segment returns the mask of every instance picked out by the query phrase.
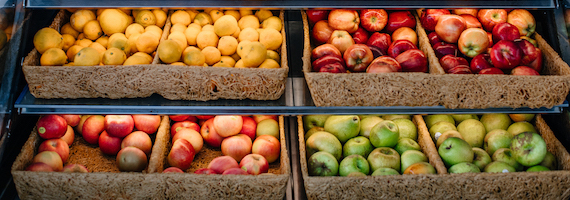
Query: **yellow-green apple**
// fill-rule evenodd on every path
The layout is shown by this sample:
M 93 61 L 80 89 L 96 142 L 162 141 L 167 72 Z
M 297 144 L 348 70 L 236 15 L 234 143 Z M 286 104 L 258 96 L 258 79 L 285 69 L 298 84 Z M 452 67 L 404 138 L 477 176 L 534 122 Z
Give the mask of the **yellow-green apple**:
M 226 170 L 221 174 L 226 175 L 251 175 L 243 169 L 241 168 L 231 168 Z
M 471 146 L 465 141 L 459 138 L 451 137 L 447 139 L 439 146 L 438 151 L 439 154 L 442 159 L 447 167 L 450 167 L 456 164 L 463 162 L 469 162 L 469 163 L 473 162 L 474 153 Z
M 402 27 L 397 29 L 392 33 L 392 41 L 403 40 L 408 40 L 414 44 L 416 47 L 418 43 L 417 42 L 418 38 L 416 32 L 412 28 L 406 27 Z
M 116 160 L 117 165 L 120 171 L 126 171 L 139 172 L 143 170 L 147 167 L 148 163 L 147 156 L 143 151 L 135 147 L 128 147 L 121 149 L 117 155 Z
M 364 29 L 359 27 L 356 32 L 352 33 L 351 35 L 356 44 L 366 44 L 368 40 L 369 36 L 369 32 Z M 332 31 L 331 32 L 332 34 Z
M 453 9 L 453 13 L 457 15 L 469 15 L 475 17 L 476 17 L 478 13 L 478 9 L 470 9 L 465 8 L 461 9 Z
M 494 68 L 489 68 L 481 70 L 479 73 L 480 74 L 504 74 L 504 72 L 498 68 L 492 67 Z
M 257 124 L 251 117 L 243 116 L 242 115 L 243 123 L 241 131 L 240 129 L 240 134 L 244 134 L 248 136 L 253 140 L 255 139 L 256 134 Z
M 484 150 L 480 148 L 474 147 L 472 149 L 474 153 L 473 164 L 474 164 L 478 167 L 480 171 L 484 170 L 485 166 L 492 162 L 491 156 Z
M 216 117 L 213 115 L 199 115 L 194 117 L 198 118 L 196 119 L 202 120 L 206 120 Z
M 380 147 L 375 149 L 369 154 L 369 155 L 367 159 L 372 171 L 374 171 L 380 168 L 391 168 L 400 171 L 401 165 L 400 160 L 400 156 L 397 151 L 391 148 L 387 147 Z
M 183 121 L 187 120 L 190 116 L 191 115 L 169 115 L 169 118 L 173 121 Z
M 467 162 L 463 162 L 454 165 L 449 168 L 448 171 L 450 174 L 457 173 L 479 173 L 481 172 L 479 168 L 479 167 L 472 163 Z
M 394 58 L 387 56 L 381 56 L 376 58 L 370 63 L 370 64 L 366 70 L 367 73 L 383 73 L 398 72 L 402 71 L 402 67 L 401 67 L 399 62 Z
M 536 165 L 542 162 L 546 155 L 547 151 L 546 144 L 544 140 L 541 136 L 536 133 L 530 132 L 525 132 L 519 134 L 514 137 L 511 143 L 511 148 L 513 156 L 517 162 L 527 167 L 531 166 Z
M 171 128 L 171 137 L 174 137 L 178 131 L 179 131 L 182 129 L 189 129 L 193 130 L 200 131 L 201 128 L 200 127 L 197 123 L 189 121 L 181 121 L 173 124 Z M 212 120 L 213 122 L 213 119 Z
M 522 50 L 523 54 L 520 65 L 527 66 L 531 68 L 532 68 L 538 72 L 540 72 L 542 68 L 542 53 L 540 49 L 536 47 L 530 42 L 527 40 L 521 39 L 523 40 L 515 40 L 515 42 L 519 47 Z
M 388 13 L 383 9 L 364 9 L 360 11 L 360 25 L 365 29 L 372 32 L 378 32 L 384 29 L 388 22 Z
M 111 155 L 117 155 L 117 154 L 121 149 L 122 138 L 115 137 L 109 136 L 107 132 L 103 131 L 100 136 L 98 140 L 98 144 L 100 149 L 104 154 Z
M 152 141 L 148 134 L 144 132 L 140 131 L 136 131 L 123 138 L 123 139 L 121 143 L 121 149 L 123 149 L 127 147 L 135 147 L 143 151 L 146 155 L 150 155 L 152 148 Z M 196 131 L 196 133 L 199 137 L 200 141 L 202 139 L 198 133 Z M 187 139 L 182 136 L 180 137 L 182 138 Z M 188 141 L 193 144 L 192 141 Z M 173 142 L 175 141 L 173 138 Z
M 53 172 L 54 170 L 51 166 L 45 163 L 41 162 L 37 162 L 29 165 L 25 170 L 28 171 L 34 171 L 49 172 Z
M 347 177 L 365 177 L 368 175 L 361 172 L 355 171 L 356 172 L 352 172 L 347 175 Z
M 538 47 L 538 44 L 536 40 L 531 38 L 527 36 L 521 36 L 520 39 L 523 39 L 528 41 L 536 47 Z
M 269 163 L 271 163 L 279 159 L 280 154 L 281 146 L 278 140 L 274 137 L 267 135 L 263 135 L 258 137 L 257 137 L 253 143 L 252 148 L 252 153 L 261 155 L 265 157 Z
M 212 170 L 216 173 L 218 174 L 222 174 L 225 170 L 232 168 L 239 168 L 239 165 L 237 161 L 233 158 L 229 156 L 220 156 L 215 158 L 209 163 L 207 168 Z
M 76 127 L 75 128 L 76 131 L 80 134 L 82 134 L 82 129 L 84 122 L 92 115 L 81 115 L 81 117 L 80 121 Z
M 375 176 L 390 175 L 399 175 L 399 172 L 394 169 L 390 168 L 380 168 L 376 170 L 371 174 L 371 176 Z
M 393 58 L 395 58 L 400 54 L 408 50 L 413 49 L 417 49 L 417 48 L 411 41 L 405 40 L 397 40 L 390 44 L 390 45 L 388 48 L 388 50 L 387 55 Z
M 391 37 L 390 35 L 386 33 L 375 32 L 367 39 L 369 40 L 365 43 L 371 48 L 371 50 L 375 49 L 379 52 L 373 51 L 373 53 L 375 58 L 380 56 L 387 55 L 388 50 L 392 43 Z
M 64 140 L 60 139 L 50 139 L 43 142 L 42 142 L 38 148 L 38 152 L 48 151 L 52 151 L 57 153 L 60 157 L 63 163 L 65 163 L 69 157 L 70 150 L 68 145 Z
M 556 158 L 552 153 L 548 152 L 547 152 L 544 159 L 543 160 L 539 165 L 549 168 L 551 170 L 556 170 L 558 166 L 557 165 Z
M 447 121 L 441 121 L 431 126 L 431 127 L 429 130 L 430 135 L 433 140 L 436 141 L 437 141 L 436 136 L 436 134 L 440 136 L 441 136 L 441 134 L 449 130 L 452 130 L 457 131 L 457 127 L 453 124 Z
M 519 31 L 521 36 L 528 36 L 528 37 L 532 36 L 535 31 L 536 25 L 535 19 L 534 18 L 532 14 L 528 11 L 524 9 L 515 9 L 510 12 L 507 16 L 507 22 L 517 27 Z
M 474 114 L 453 114 L 455 115 L 451 115 L 453 119 L 454 119 L 457 124 L 460 123 L 465 120 L 470 119 L 474 119 L 479 120 L 478 116 Z
M 276 121 L 278 121 L 278 116 L 276 115 L 252 115 L 252 117 L 256 123 L 258 123 L 266 119 L 272 119 Z
M 517 171 L 521 171 L 523 168 L 523 166 L 517 162 L 515 158 L 511 149 L 507 148 L 501 148 L 497 150 L 496 150 L 492 156 L 492 160 L 495 161 L 500 161 L 508 164 L 512 166 Z
M 401 27 L 404 27 L 415 28 L 416 24 L 416 22 L 415 18 L 411 13 L 410 11 L 397 11 L 389 13 L 388 17 L 388 21 L 386 27 L 386 31 L 390 33 L 394 32 L 396 30 Z
M 340 51 L 334 45 L 330 44 L 323 44 L 318 46 L 311 51 L 311 61 L 314 61 L 324 56 L 329 55 L 335 56 L 339 58 L 342 58 L 342 55 Z M 313 71 L 319 71 L 317 70 L 313 69 L 315 70 Z M 252 118 L 256 119 L 253 117 L 252 117 Z
M 448 74 L 472 74 L 471 70 L 470 70 L 468 65 L 459 65 L 452 68 L 447 71 Z
M 140 114 L 142 115 L 132 115 L 133 121 L 134 121 L 134 125 L 137 130 L 142 131 L 148 134 L 151 134 L 156 133 L 160 125 L 161 119 L 162 118 L 158 115 L 144 115 Z
M 507 11 L 503 9 L 482 9 L 478 12 L 477 16 L 479 20 L 483 26 L 487 31 L 492 31 L 495 25 L 500 23 L 503 22 L 507 22 Z
M 437 115 L 430 115 L 424 116 L 424 120 L 428 128 L 428 129 L 432 127 L 435 124 L 441 121 L 446 121 L 452 124 L 455 124 L 455 122 L 452 116 L 450 115 L 444 115 L 441 114 Z
M 439 36 L 438 36 L 436 32 L 432 32 L 428 34 L 428 38 L 430 43 L 430 45 L 434 46 L 435 44 L 443 42 Z
M 176 167 L 169 167 L 162 171 L 162 173 L 183 173 L 185 172 L 180 169 Z
M 425 162 L 420 162 L 410 165 L 407 169 L 406 168 L 403 174 L 436 174 L 436 171 L 434 167 L 429 163 Z
M 546 171 L 550 171 L 550 169 L 546 167 L 539 165 L 531 167 L 526 170 L 528 172 L 535 172 Z
M 496 161 L 492 162 L 486 166 L 484 171 L 490 173 L 501 173 L 516 172 L 516 169 L 514 168 L 510 165 L 506 163 L 499 161 Z
M 401 155 L 405 152 L 409 150 L 421 150 L 421 149 L 418 143 L 415 141 L 409 138 L 400 138 L 398 142 L 394 148 L 397 152 Z
M 213 126 L 213 119 L 208 119 L 203 125 L 200 131 L 202 137 L 204 141 L 205 142 L 209 145 L 213 147 L 220 147 L 222 142 L 224 138 L 220 136 L 218 134 Z
M 302 117 L 303 121 L 303 126 L 305 131 L 312 129 L 314 127 L 324 127 L 324 126 L 326 119 L 331 115 L 307 115 Z
M 238 166 L 249 174 L 256 175 L 258 175 L 262 173 L 267 173 L 269 168 L 269 165 L 268 160 L 265 159 L 264 156 L 257 154 L 247 154 L 240 162 Z
M 256 137 L 258 137 L 262 135 L 269 135 L 274 137 L 278 139 L 279 137 L 280 139 L 279 132 L 279 125 L 277 121 L 273 119 L 266 119 L 261 121 L 257 124 L 256 131 Z
M 186 129 L 181 129 L 172 139 L 173 142 L 177 141 L 178 139 L 182 139 L 186 140 L 191 143 L 196 153 L 200 151 L 203 146 L 203 139 L 200 133 L 194 130 L 184 128 Z M 153 143 L 149 143 L 149 147 L 151 148 Z M 134 133 L 128 136 L 129 137 L 135 133 L 134 131 Z M 147 144 L 147 142 L 144 143 Z M 124 140 L 123 143 L 125 142 Z
M 73 127 L 77 126 L 79 123 L 81 119 L 81 115 L 67 114 L 63 114 L 65 115 L 59 115 L 62 117 L 66 120 L 67 124 Z
M 368 157 L 368 156 L 373 149 L 373 147 L 370 142 L 369 139 L 363 136 L 359 136 L 352 138 L 345 143 L 342 150 L 343 150 L 343 157 L 347 157 L 351 155 L 360 155 L 364 157 L 364 158 Z
M 134 121 L 132 116 L 130 115 L 106 115 L 105 118 L 105 129 L 110 136 L 123 138 L 130 134 L 133 131 L 134 127 Z
M 428 162 L 428 158 L 423 153 L 418 150 L 410 150 L 403 152 L 401 155 L 401 171 L 402 173 L 410 166 L 416 163 L 421 162 Z
M 511 41 L 502 40 L 493 45 L 491 50 L 490 55 L 492 62 L 494 66 L 500 69 L 512 69 L 518 66 L 524 55 L 522 51 L 517 44 Z
M 493 67 L 491 64 L 490 55 L 486 53 L 482 53 L 476 56 L 472 59 L 470 64 L 470 68 L 473 73 L 478 73 L 482 70 L 490 68 L 494 68 Z
M 313 134 L 317 132 L 324 131 L 324 128 L 322 127 L 317 127 L 315 126 L 305 133 L 305 141 Z
M 170 166 L 179 168 L 184 171 L 190 167 L 196 153 L 191 143 L 186 140 L 178 140 L 173 143 L 173 144 L 171 149 L 167 157 L 167 161 Z M 123 151 L 128 148 L 135 148 L 133 147 L 127 147 L 120 151 Z
M 440 38 L 445 42 L 452 43 L 456 43 L 458 40 L 462 32 L 466 27 L 465 20 L 461 17 L 457 15 L 441 15 L 439 18 L 437 23 L 435 27 L 435 31 Z
M 37 130 L 38 133 L 41 138 L 46 139 L 55 139 L 60 138 L 65 135 L 65 134 L 67 130 L 67 124 L 66 120 L 62 117 L 58 115 L 47 115 L 40 117 L 40 118 L 36 124 Z
M 494 41 L 506 40 L 513 41 L 520 38 L 520 36 L 519 31 L 517 27 L 511 24 L 506 22 L 502 22 L 495 25 L 492 31 L 493 38 L 493 42 Z
M 322 131 L 324 132 L 319 132 L 315 133 L 308 138 L 306 142 L 306 147 L 307 157 L 309 157 L 315 153 L 321 151 L 327 152 L 334 156 L 338 160 L 340 160 L 342 156 L 342 146 L 339 140 L 332 134 L 328 132 Z
M 194 174 L 208 174 L 206 175 L 213 174 L 217 174 L 214 170 L 205 168 L 200 168 L 202 169 L 199 169 L 195 171 L 194 170 Z
M 371 116 L 373 117 L 367 117 L 363 119 L 364 118 L 360 117 L 361 119 L 360 126 L 360 130 L 359 135 L 367 137 L 369 137 L 370 133 L 370 131 L 375 125 L 383 120 L 382 118 L 375 116 Z
M 241 130 L 243 124 L 243 120 L 241 116 L 233 115 L 219 115 L 215 117 L 214 118 L 213 125 L 219 135 L 223 137 L 227 137 L 232 136 L 238 134 Z
M 320 151 L 315 153 L 310 156 L 307 162 L 309 175 L 314 176 L 335 176 L 338 174 L 339 166 L 337 159 L 333 155 L 329 153 L 324 151 Z
M 317 22 L 322 20 L 326 20 L 328 18 L 329 10 L 311 9 L 307 10 L 306 11 L 306 12 L 308 19 L 311 24 L 313 24 Z
M 313 71 L 318 72 L 320 72 L 323 68 L 327 69 L 329 67 L 334 64 L 340 64 L 344 69 L 345 62 L 342 57 L 338 57 L 335 55 L 326 55 L 319 58 L 312 62 L 312 65 Z
M 346 50 L 343 55 L 343 57 L 346 63 L 346 67 L 351 71 L 357 72 L 361 72 L 365 71 L 368 66 L 372 61 L 374 59 L 372 51 L 371 51 L 367 45 L 363 44 L 354 44 L 349 47 Z
M 436 147 L 440 148 L 439 147 L 443 144 L 442 143 L 449 138 L 454 137 L 459 138 L 463 140 L 463 136 L 457 131 L 453 130 L 449 130 L 439 134 L 435 133 L 436 143 Z
M 443 56 L 447 55 L 451 55 L 456 56 L 459 54 L 459 50 L 457 45 L 452 43 L 440 42 L 433 45 L 433 49 L 435 53 L 437 58 L 441 59 Z
M 464 140 L 470 144 L 470 146 L 475 147 L 479 147 L 479 148 L 483 147 L 484 140 L 486 133 L 487 133 L 484 124 L 479 121 L 475 119 L 468 119 L 458 124 L 457 129 L 457 130 L 462 136 Z
M 312 38 L 316 41 L 317 44 L 322 43 L 326 43 L 329 39 L 335 29 L 329 26 L 329 24 L 327 20 L 320 20 L 322 21 L 318 21 L 313 27 L 311 33 Z
M 65 141 L 68 145 L 69 146 L 71 146 L 73 142 L 75 137 L 74 138 L 75 134 L 73 129 L 69 124 L 67 127 L 67 130 L 64 136 L 61 137 L 61 139 Z
M 483 125 L 484 125 L 487 132 L 489 132 L 495 129 L 500 129 L 507 130 L 511 123 L 511 121 L 510 117 L 506 114 L 500 113 L 490 113 L 488 114 L 483 114 L 480 120 Z
M 407 72 L 427 72 L 428 70 L 428 63 L 427 58 L 423 52 L 424 51 L 422 51 L 418 49 L 411 49 L 404 52 L 403 52 L 396 57 L 395 58 L 400 64 L 402 71 Z
M 233 158 L 237 161 L 241 161 L 241 159 L 252 151 L 252 140 L 246 135 L 242 134 L 238 134 L 233 136 L 225 138 L 222 142 L 221 146 L 221 150 L 223 154 L 223 155 L 227 155 Z
M 344 66 L 344 63 L 336 62 L 334 63 L 328 64 L 320 68 L 319 72 L 330 73 L 347 73 L 347 71 Z
M 531 122 L 535 115 L 536 114 L 509 114 L 509 116 L 512 120 L 512 121 L 516 122 L 520 122 L 524 121 Z
M 328 16 L 328 21 L 330 26 L 336 30 L 341 30 L 349 32 L 347 33 L 352 33 L 356 31 L 358 29 L 360 22 L 359 13 L 355 10 L 341 9 L 337 9 L 331 11 Z
M 98 142 L 99 135 L 105 130 L 105 119 L 106 118 L 101 115 L 91 115 L 83 124 L 82 129 L 82 133 L 83 139 L 87 142 L 91 144 L 97 144 Z
M 462 32 L 459 38 L 458 43 L 459 50 L 468 57 L 472 58 L 486 51 L 488 47 L 489 43 L 487 35 L 487 32 L 480 28 L 468 28 Z M 498 27 L 500 26 L 495 26 Z
M 339 167 L 339 175 L 342 176 L 348 176 L 350 173 L 355 172 L 360 172 L 364 174 L 369 174 L 370 170 L 370 167 L 366 158 L 360 155 L 351 155 L 346 157 L 340 162 Z
M 422 25 L 423 28 L 428 31 L 434 31 L 438 20 L 440 15 L 446 15 L 450 14 L 449 10 L 445 9 L 425 9 L 421 14 L 420 21 Z
M 540 75 L 537 71 L 529 67 L 525 66 L 518 66 L 511 70 L 511 75 L 531 75 L 535 76 Z
M 417 129 L 416 125 L 409 119 L 399 118 L 397 119 L 393 119 L 392 121 L 398 126 L 399 132 L 399 139 L 405 138 L 409 138 L 413 140 L 417 140 Z
M 31 163 L 35 163 L 39 162 L 44 163 L 48 165 L 55 171 L 61 171 L 63 167 L 63 162 L 59 154 L 53 151 L 44 151 L 39 153 L 33 158 L 33 162 Z
M 510 133 L 505 130 L 501 129 L 495 129 L 495 130 L 488 132 L 485 137 L 484 149 L 486 150 L 489 155 L 493 155 L 498 149 L 503 148 L 509 148 L 512 140 L 514 136 Z
M 344 143 L 350 139 L 358 135 L 360 131 L 360 118 L 356 115 L 334 115 L 327 118 L 326 122 L 325 120 L 324 130 L 334 135 L 342 143 Z
M 508 127 L 507 131 L 513 135 L 517 135 L 524 132 L 537 132 L 533 125 L 531 123 L 527 122 L 515 122 Z
M 445 72 L 447 72 L 451 69 L 457 66 L 462 65 L 469 65 L 469 62 L 464 58 L 452 55 L 444 55 L 440 60 L 441 67 L 443 68 Z
M 343 55 L 345 51 L 346 51 L 346 49 L 355 43 L 352 37 L 349 33 L 349 32 L 342 30 L 335 30 L 331 35 L 327 43 L 330 44 L 334 45 Z
M 478 19 L 474 16 L 469 14 L 461 14 L 460 17 L 461 17 L 465 20 L 466 28 L 466 29 L 473 28 L 482 28 L 482 26 Z
M 70 164 L 63 167 L 62 172 L 77 173 L 75 172 L 82 173 L 88 173 L 89 171 L 84 165 L 78 164 Z

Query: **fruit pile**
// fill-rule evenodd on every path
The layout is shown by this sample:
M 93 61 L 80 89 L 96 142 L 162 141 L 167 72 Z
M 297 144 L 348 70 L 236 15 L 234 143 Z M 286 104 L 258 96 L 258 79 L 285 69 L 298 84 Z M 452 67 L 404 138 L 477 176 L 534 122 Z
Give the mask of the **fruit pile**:
M 278 160 L 280 156 L 281 145 L 279 141 L 280 135 L 279 126 L 277 116 L 264 115 L 244 116 L 232 116 L 228 115 L 206 116 L 173 115 L 169 118 L 174 122 L 171 128 L 172 146 L 167 157 L 167 161 L 170 167 L 164 170 L 163 173 L 175 172 L 182 173 L 190 168 L 194 159 L 199 153 L 203 146 L 204 142 L 210 147 L 216 149 L 221 148 L 222 156 L 212 159 L 207 168 L 198 169 L 193 173 L 198 174 L 233 174 L 256 175 L 269 172 L 269 164 Z
M 504 9 L 455 9 L 452 15 L 448 9 L 427 9 L 422 12 L 420 20 L 423 27 L 428 31 L 434 31 L 427 35 L 445 73 L 453 74 L 501 74 L 522 75 L 538 75 L 542 68 L 542 53 L 535 40 L 531 38 L 535 31 L 536 23 L 532 14 L 526 10 L 516 9 L 509 12 Z
M 415 125 L 410 119 L 411 115 L 385 115 L 381 117 L 372 115 L 341 115 L 337 116 L 319 115 L 303 116 L 303 123 L 305 134 L 308 169 L 309 174 L 313 176 L 365 176 L 371 174 L 372 176 L 383 175 L 414 174 L 436 174 L 435 168 L 428 161 L 426 155 L 422 153 L 417 141 L 417 129 Z
M 39 153 L 34 159 L 34 163 L 26 169 L 30 171 L 61 171 L 63 166 L 69 157 L 69 147 L 73 143 L 75 134 L 72 127 L 75 127 L 76 132 L 82 135 L 82 137 L 87 143 L 99 146 L 100 151 L 104 154 L 111 156 L 116 156 L 116 163 L 120 171 L 132 171 L 139 172 L 145 169 L 147 166 L 152 147 L 152 141 L 149 135 L 156 133 L 162 119 L 157 115 L 108 115 L 104 116 L 100 115 L 48 115 L 40 117 L 36 125 L 40 137 L 47 140 L 42 143 L 38 151 Z M 67 164 L 67 171 L 78 172 L 88 172 L 87 168 L 78 164 Z M 50 168 L 47 168 L 45 164 L 49 164 Z M 44 164 L 35 164 L 36 163 L 46 163 Z
M 156 50 L 163 32 L 162 29 L 167 19 L 167 15 L 165 11 L 160 9 L 148 10 L 102 9 L 95 10 L 75 10 L 71 16 L 70 22 L 61 26 L 61 33 L 52 28 L 44 28 L 38 31 L 35 35 L 33 41 L 35 47 L 41 55 L 40 64 L 43 66 L 84 66 L 107 65 L 128 65 L 151 64 L 153 60 L 153 54 Z
M 542 171 L 557 170 L 556 159 L 553 154 L 547 151 L 545 140 L 537 132 L 531 122 L 535 114 L 483 114 L 480 118 L 476 115 L 429 115 L 424 117 L 432 138 L 436 143 L 439 154 L 450 173 L 500 172 L 531 171 Z
M 205 66 L 247 68 L 279 68 L 280 57 L 278 52 L 283 42 L 283 37 L 281 33 L 283 22 L 278 16 L 274 16 L 271 11 L 263 9 L 256 11 L 254 15 L 251 10 L 244 9 L 236 10 L 219 10 L 212 9 L 203 11 L 191 10 L 179 10 L 172 13 L 171 18 L 172 27 L 168 38 L 159 45 L 158 55 L 162 62 L 175 65 Z
M 313 49 L 311 54 L 312 70 L 316 72 L 344 73 L 349 72 L 383 73 L 396 72 L 428 72 L 428 62 L 424 53 L 417 48 L 418 38 L 415 31 L 416 21 L 413 15 L 408 11 L 398 11 L 388 12 L 382 9 L 347 10 L 343 9 L 330 10 L 306 10 L 311 27 L 311 36 L 314 45 L 320 45 Z

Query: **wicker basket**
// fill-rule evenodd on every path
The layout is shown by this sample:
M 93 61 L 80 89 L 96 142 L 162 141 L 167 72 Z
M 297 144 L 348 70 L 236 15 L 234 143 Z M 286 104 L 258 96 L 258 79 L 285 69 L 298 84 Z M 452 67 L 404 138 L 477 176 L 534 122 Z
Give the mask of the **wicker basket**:
M 74 143 L 70 148 L 70 156 L 68 159 L 67 164 L 73 163 L 85 165 L 92 173 L 85 173 L 43 172 L 23 171 L 32 161 L 42 140 L 38 134 L 35 127 L 12 166 L 12 174 L 20 199 L 163 199 L 166 186 L 161 178 L 160 174 L 152 174 L 146 173 L 157 164 L 153 160 L 159 150 L 160 144 L 155 140 L 150 158 L 148 167 L 142 173 L 130 172 L 120 172 L 115 163 L 115 156 L 108 156 L 103 154 L 96 145 L 91 145 L 85 142 L 80 135 L 76 135 Z M 168 130 L 169 126 L 167 116 L 163 116 L 161 124 L 156 134 L 151 135 L 151 138 L 161 138 L 170 135 Z

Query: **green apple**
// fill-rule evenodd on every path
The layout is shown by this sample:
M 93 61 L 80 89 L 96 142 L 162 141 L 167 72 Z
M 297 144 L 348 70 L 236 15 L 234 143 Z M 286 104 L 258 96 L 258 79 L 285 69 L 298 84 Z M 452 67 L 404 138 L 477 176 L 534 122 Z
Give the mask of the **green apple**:
M 371 176 L 375 176 L 390 175 L 399 175 L 399 172 L 394 169 L 390 168 L 378 168 L 378 169 L 374 171 L 371 175 Z
M 359 134 L 360 130 L 360 118 L 356 115 L 333 115 L 326 119 L 324 127 L 326 131 L 334 135 L 338 138 L 341 143 L 345 143 L 347 141 L 351 138 L 355 137 Z
M 264 119 L 257 124 L 256 131 L 256 137 L 258 137 L 262 135 L 270 135 L 276 138 L 279 138 L 279 125 L 277 121 L 273 119 Z
M 369 155 L 367 159 L 372 171 L 375 171 L 380 168 L 390 168 L 394 169 L 398 171 L 400 170 L 400 155 L 394 149 L 386 147 L 381 147 L 373 150 Z
M 326 119 L 331 115 L 307 115 L 302 117 L 303 121 L 303 127 L 305 131 L 309 130 L 314 127 L 324 127 L 324 126 Z
M 488 114 L 485 114 L 481 116 L 480 122 L 485 126 L 486 132 L 489 132 L 496 129 L 500 129 L 507 130 L 507 129 L 511 123 L 511 119 L 510 118 L 507 114 L 497 113 L 492 113 Z
M 421 150 L 421 149 L 418 143 L 415 141 L 411 139 L 407 138 L 404 138 L 400 139 L 394 148 L 401 156 L 405 151 L 410 150 Z
M 316 176 L 337 176 L 339 167 L 337 159 L 334 156 L 327 152 L 322 151 L 314 154 L 308 159 L 308 169 L 309 175 Z
M 509 114 L 509 117 L 515 122 L 520 122 L 524 121 L 531 122 L 535 115 L 536 114 Z
M 435 169 L 430 163 L 424 162 L 419 162 L 409 166 L 407 169 L 405 169 L 403 174 L 436 174 L 436 170 Z
M 317 132 L 324 131 L 324 128 L 322 127 L 318 127 L 316 126 L 312 128 L 307 131 L 304 137 L 305 137 L 305 141 L 313 134 Z
M 517 162 L 525 166 L 533 166 L 538 164 L 542 162 L 546 155 L 547 151 L 546 144 L 544 140 L 541 136 L 536 133 L 528 132 L 524 132 L 514 136 L 514 137 L 511 143 L 511 148 L 513 156 Z
M 472 119 L 479 120 L 478 116 L 474 114 L 453 114 L 455 115 L 451 115 L 454 120 L 455 120 L 456 124 L 458 124 L 467 119 Z
M 399 134 L 399 139 L 404 138 L 409 138 L 413 140 L 417 140 L 417 129 L 416 125 L 410 120 L 408 119 L 399 118 L 401 119 L 394 119 L 393 122 L 398 126 Z
M 436 139 L 437 139 L 436 143 L 438 149 L 439 148 L 443 142 L 449 138 L 454 137 L 459 138 L 463 140 L 463 138 L 461 134 L 457 131 L 452 130 L 448 130 L 439 136 L 436 134 Z
M 486 133 L 485 127 L 480 121 L 473 119 L 467 119 L 460 123 L 457 127 L 457 131 L 461 134 L 465 141 L 469 143 L 472 147 L 483 147 L 484 139 L 485 136 L 487 132 Z
M 478 166 L 472 163 L 467 162 L 463 162 L 454 165 L 449 168 L 448 171 L 450 173 L 477 173 L 481 172 Z
M 543 160 L 539 165 L 549 168 L 551 170 L 555 170 L 557 169 L 557 165 L 556 158 L 552 153 L 548 152 L 547 152 L 544 159 Z
M 528 172 L 535 172 L 546 171 L 550 171 L 550 169 L 546 167 L 540 165 L 536 165 L 536 166 L 531 167 L 526 170 Z
M 417 150 L 409 150 L 401 154 L 401 172 L 403 173 L 405 170 L 406 169 L 413 164 L 420 162 L 428 162 L 428 158 L 421 152 Z
M 493 161 L 500 161 L 508 164 L 512 166 L 515 170 L 519 171 L 523 170 L 523 166 L 517 162 L 513 156 L 511 149 L 507 148 L 501 148 L 496 151 L 495 152 L 492 156 Z
M 367 175 L 361 172 L 351 172 L 351 173 L 346 176 L 348 177 L 366 177 Z
M 440 121 L 432 126 L 429 130 L 431 138 L 434 140 L 432 141 L 437 141 L 436 136 L 437 132 L 440 135 L 445 132 L 449 130 L 452 130 L 457 131 L 456 125 L 446 121 Z
M 306 143 L 306 147 L 307 157 L 309 157 L 316 153 L 320 151 L 324 151 L 329 153 L 335 157 L 337 161 L 341 159 L 342 153 L 342 146 L 339 140 L 335 136 L 330 133 L 322 131 L 324 132 L 317 132 L 307 139 Z
M 381 115 L 375 114 L 370 114 L 366 115 L 358 115 L 361 120 L 361 121 L 367 118 L 372 117 L 379 117 L 379 119 Z
M 537 132 L 533 125 L 531 123 L 527 122 L 515 122 L 508 127 L 507 131 L 513 135 L 518 135 L 519 133 L 526 132 Z
M 469 163 L 473 162 L 474 154 L 471 146 L 465 141 L 459 138 L 454 137 L 450 137 L 444 141 L 438 149 L 438 152 L 443 161 L 444 161 L 445 165 L 449 167 L 462 162 L 469 162 Z
M 360 155 L 364 157 L 365 158 L 367 158 L 371 151 L 374 149 L 368 138 L 367 138 L 363 136 L 357 136 L 359 137 L 352 138 L 345 143 L 343 149 L 343 157 L 347 157 L 351 155 Z
M 383 119 L 379 117 L 376 117 L 372 116 L 374 117 L 369 117 L 361 120 L 360 125 L 361 123 L 359 135 L 367 137 L 369 137 L 370 133 L 370 131 L 372 128 L 373 127 L 380 122 L 384 120 Z
M 480 148 L 474 147 L 472 149 L 474 153 L 473 164 L 474 164 L 478 167 L 480 171 L 483 171 L 485 167 L 485 166 L 492 162 L 491 156 L 484 150 Z
M 353 172 L 361 172 L 365 174 L 369 174 L 370 170 L 370 168 L 366 158 L 360 155 L 351 155 L 347 157 L 346 157 L 340 162 L 339 169 L 339 175 L 342 176 L 346 176 Z
M 411 120 L 411 115 L 396 114 L 393 114 L 389 115 L 384 115 L 381 117 L 385 120 L 389 120 L 402 119 L 400 118 Z
M 455 121 L 451 115 L 426 115 L 428 116 L 424 116 L 424 120 L 428 128 L 429 129 L 438 122 L 442 121 L 446 121 L 452 123 L 450 124 L 455 124 Z
M 371 130 L 369 140 L 370 138 L 370 141 L 374 147 L 393 147 L 398 143 L 399 135 L 399 130 L 397 125 L 392 121 L 388 120 L 384 120 L 373 127 Z
M 514 136 L 512 134 L 505 130 L 500 129 L 496 129 L 486 134 L 488 135 L 485 136 L 484 148 L 487 152 L 489 155 L 493 155 L 496 150 L 502 148 L 509 148 L 512 140 Z
M 489 163 L 485 168 L 484 172 L 495 173 L 501 173 L 516 172 L 515 168 L 508 164 L 500 161 L 496 161 Z

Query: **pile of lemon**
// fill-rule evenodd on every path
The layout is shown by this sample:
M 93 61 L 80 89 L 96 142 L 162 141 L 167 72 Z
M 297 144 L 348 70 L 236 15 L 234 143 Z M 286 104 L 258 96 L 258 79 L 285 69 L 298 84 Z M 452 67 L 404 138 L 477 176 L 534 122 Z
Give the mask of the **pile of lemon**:
M 157 52 L 162 62 L 174 65 L 207 66 L 245 68 L 279 68 L 280 57 L 278 52 L 283 42 L 283 37 L 281 33 L 283 23 L 279 17 L 273 15 L 271 11 L 262 9 L 255 12 L 247 9 L 233 10 L 224 10 L 209 9 L 200 11 L 194 10 L 178 10 L 172 13 L 170 20 L 172 24 L 168 38 L 159 44 Z
M 44 28 L 37 32 L 34 37 L 33 42 L 36 49 L 41 54 L 40 63 L 43 66 L 74 66 L 115 65 L 128 65 L 151 64 L 153 59 L 153 55 L 158 46 L 167 17 L 166 11 L 161 9 L 147 10 L 105 9 L 98 9 L 96 10 L 75 10 L 71 16 L 70 22 L 62 26 L 60 32 L 52 28 Z

